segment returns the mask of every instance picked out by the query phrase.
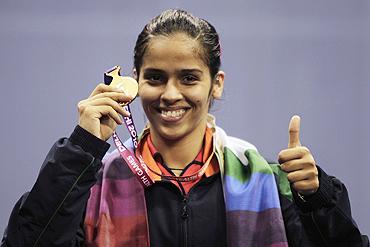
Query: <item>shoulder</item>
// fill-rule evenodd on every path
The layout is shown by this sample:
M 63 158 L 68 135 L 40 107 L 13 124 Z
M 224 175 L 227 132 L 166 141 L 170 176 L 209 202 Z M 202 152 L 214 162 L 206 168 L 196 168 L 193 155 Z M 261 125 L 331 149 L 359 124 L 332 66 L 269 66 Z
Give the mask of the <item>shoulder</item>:
M 105 156 L 103 157 L 102 161 L 104 166 L 108 166 L 118 160 L 122 160 L 123 163 L 123 160 L 120 155 L 119 151 L 116 149 L 115 149 L 111 152 L 107 152 Z M 133 145 L 129 138 L 128 141 L 127 139 L 123 144 L 124 146 L 132 152 L 133 152 Z
M 261 173 L 274 175 L 276 184 L 281 195 L 286 196 L 290 201 L 292 198 L 289 182 L 287 179 L 286 174 L 280 168 L 279 163 L 271 161 L 267 161 L 257 150 L 256 146 L 247 141 L 243 140 L 239 138 L 227 135 L 225 131 L 221 127 L 216 127 L 215 136 L 217 148 L 221 149 L 224 156 L 224 168 L 226 173 L 235 173 L 235 170 L 239 169 L 239 173 L 257 172 Z M 241 168 L 240 166 L 246 166 L 249 168 L 245 169 Z
M 233 136 L 228 135 L 221 127 L 217 126 L 215 128 L 215 137 L 216 145 L 224 151 L 226 149 L 238 155 L 240 154 L 244 154 L 246 150 L 252 150 L 257 151 L 257 150 L 256 146 L 255 146 L 249 142 Z
M 132 177 L 133 175 L 131 171 L 126 164 L 124 160 L 117 149 L 115 149 L 111 152 L 106 153 L 106 154 L 102 160 L 102 166 L 100 171 L 99 172 L 98 176 L 99 180 L 103 178 L 106 179 L 124 179 Z M 127 140 L 124 144 L 127 149 L 133 150 L 133 146 L 130 140 Z
M 228 149 L 231 151 L 235 153 L 244 153 L 244 151 L 249 150 L 253 150 L 257 151 L 257 148 L 252 144 L 246 141 L 239 138 L 228 135 L 221 127 L 216 124 L 216 120 L 214 116 L 210 114 L 208 114 L 207 123 L 207 127 L 211 129 L 212 129 L 214 137 L 214 145 L 216 146 L 216 150 L 221 151 L 225 151 L 223 150 Z

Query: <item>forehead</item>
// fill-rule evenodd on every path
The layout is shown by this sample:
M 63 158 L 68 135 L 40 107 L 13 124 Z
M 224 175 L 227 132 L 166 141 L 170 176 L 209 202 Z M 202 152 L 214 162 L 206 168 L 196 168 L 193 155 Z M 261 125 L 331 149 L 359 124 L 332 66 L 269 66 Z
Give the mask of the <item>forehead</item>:
M 196 68 L 204 70 L 208 70 L 207 66 L 204 62 L 202 55 L 202 48 L 200 44 L 196 39 L 192 38 L 187 35 L 183 33 L 176 33 L 169 36 L 165 36 L 161 35 L 153 37 L 150 41 L 143 57 L 142 69 L 145 69 L 146 67 L 167 68 L 180 67 L 185 69 Z

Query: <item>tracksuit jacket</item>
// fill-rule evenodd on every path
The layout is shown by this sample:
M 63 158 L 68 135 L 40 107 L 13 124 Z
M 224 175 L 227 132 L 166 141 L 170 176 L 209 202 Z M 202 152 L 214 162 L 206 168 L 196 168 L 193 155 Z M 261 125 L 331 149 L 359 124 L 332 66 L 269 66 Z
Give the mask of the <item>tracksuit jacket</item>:
M 97 181 L 96 176 L 102 164 L 102 159 L 109 148 L 109 144 L 95 137 L 77 125 L 70 137 L 58 140 L 50 150 L 43 164 L 36 182 L 30 192 L 25 193 L 14 206 L 1 243 L 1 247 L 44 246 L 53 247 L 72 247 L 83 246 L 85 235 L 83 226 L 87 201 L 89 197 L 90 189 Z M 224 218 L 225 212 L 224 196 L 222 186 L 222 172 L 202 180 L 190 191 L 186 198 L 177 187 L 169 182 L 160 182 L 145 190 L 151 246 L 226 246 L 227 240 L 227 231 Z M 350 205 L 346 187 L 336 178 L 328 175 L 318 166 L 320 187 L 316 193 L 308 198 L 301 198 L 292 190 L 293 200 L 289 200 L 283 194 L 279 194 L 280 204 L 289 246 L 348 246 L 352 247 L 369 246 L 369 242 L 367 236 L 361 234 L 351 215 Z M 190 209 L 201 217 L 203 214 L 220 215 L 205 221 L 188 221 L 186 209 Z M 185 233 L 183 227 L 173 226 L 174 222 L 180 222 L 185 219 L 189 222 Z M 164 197 L 171 198 L 171 204 L 163 203 Z M 175 208 L 183 208 L 180 212 L 172 210 Z M 276 175 L 277 184 L 280 178 Z

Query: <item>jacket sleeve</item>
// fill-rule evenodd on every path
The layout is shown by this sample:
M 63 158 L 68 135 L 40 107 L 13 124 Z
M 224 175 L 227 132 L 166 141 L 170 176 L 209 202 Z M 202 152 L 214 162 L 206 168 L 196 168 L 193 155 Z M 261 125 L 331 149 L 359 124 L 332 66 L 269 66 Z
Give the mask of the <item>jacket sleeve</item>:
M 310 242 L 316 246 L 322 246 L 365 247 L 369 246 L 369 242 L 367 236 L 361 234 L 352 216 L 348 194 L 345 186 L 337 178 L 327 175 L 319 166 L 319 179 L 320 185 L 319 189 L 315 194 L 308 197 L 301 197 L 298 193 L 291 189 L 293 196 L 293 201 L 292 205 L 282 208 L 286 223 L 287 230 L 287 234 L 291 236 L 297 244 L 292 246 L 301 246 L 302 242 Z M 300 231 L 298 228 L 302 228 Z M 294 231 L 294 236 L 292 236 Z
M 63 138 L 56 142 L 49 152 L 43 164 L 35 184 L 29 193 L 24 194 L 16 204 L 12 211 L 7 228 L 4 234 L 1 244 L 2 247 L 43 246 L 64 247 L 81 246 L 84 239 L 83 227 L 82 227 L 86 205 L 89 195 L 89 191 L 96 181 L 95 175 L 97 171 L 101 166 L 101 159 L 109 148 L 109 144 L 99 139 L 77 125 L 75 129 L 69 138 Z

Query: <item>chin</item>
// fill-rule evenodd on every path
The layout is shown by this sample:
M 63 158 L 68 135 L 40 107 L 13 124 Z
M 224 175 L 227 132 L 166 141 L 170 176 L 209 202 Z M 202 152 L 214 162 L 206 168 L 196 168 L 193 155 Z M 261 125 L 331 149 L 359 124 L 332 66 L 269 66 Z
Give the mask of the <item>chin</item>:
M 161 130 L 157 131 L 157 135 L 161 137 L 163 139 L 170 141 L 175 141 L 181 139 L 186 136 L 186 132 L 185 134 L 184 131 L 180 129 L 174 128 L 168 129 L 170 128 L 161 128 L 159 129 Z

